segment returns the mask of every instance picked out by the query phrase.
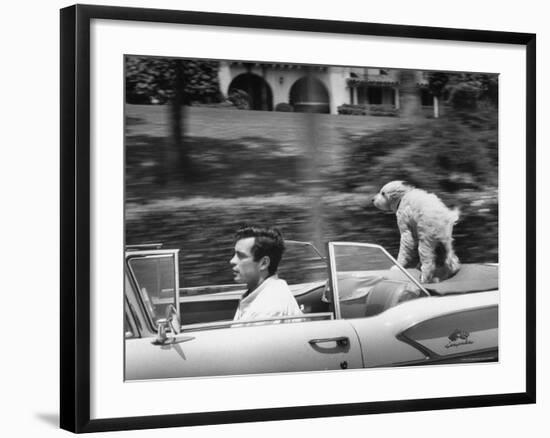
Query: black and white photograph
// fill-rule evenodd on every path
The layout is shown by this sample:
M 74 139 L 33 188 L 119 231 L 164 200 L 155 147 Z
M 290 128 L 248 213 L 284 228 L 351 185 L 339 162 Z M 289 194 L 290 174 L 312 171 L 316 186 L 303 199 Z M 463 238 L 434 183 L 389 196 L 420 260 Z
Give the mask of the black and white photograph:
M 341 0 L 336 2 L 225 0 L 92 0 L 88 1 L 6 2 L 2 25 L 2 240 L 3 332 L 2 437 L 60 438 L 73 434 L 127 438 L 331 438 L 347 436 L 426 438 L 430 430 L 441 431 L 445 438 L 543 436 L 548 427 L 550 343 L 548 255 L 550 206 L 550 105 L 550 30 L 545 3 L 465 0 L 448 4 L 435 0 L 376 2 Z
M 274 422 L 360 416 L 378 417 L 457 409 L 536 403 L 535 78 L 535 34 L 481 26 L 408 25 L 402 20 L 341 17 L 237 13 L 131 7 L 76 5 L 60 10 L 61 155 L 60 300 L 60 428 L 79 433 L 155 428 L 207 426 Z
M 347 372 L 358 369 L 445 365 L 459 367 L 476 363 L 499 364 L 499 72 L 424 70 L 405 67 L 321 65 L 243 60 L 168 57 L 125 54 L 124 61 L 124 325 L 124 377 L 125 381 L 306 372 Z

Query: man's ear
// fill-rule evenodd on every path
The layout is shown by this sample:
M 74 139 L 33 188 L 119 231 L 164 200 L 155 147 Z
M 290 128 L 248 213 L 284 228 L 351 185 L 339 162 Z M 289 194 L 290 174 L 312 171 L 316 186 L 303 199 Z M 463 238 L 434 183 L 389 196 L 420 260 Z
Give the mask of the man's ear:
M 270 263 L 270 257 L 268 256 L 264 256 L 260 259 L 259 263 L 259 267 L 262 271 L 263 269 L 268 270 Z

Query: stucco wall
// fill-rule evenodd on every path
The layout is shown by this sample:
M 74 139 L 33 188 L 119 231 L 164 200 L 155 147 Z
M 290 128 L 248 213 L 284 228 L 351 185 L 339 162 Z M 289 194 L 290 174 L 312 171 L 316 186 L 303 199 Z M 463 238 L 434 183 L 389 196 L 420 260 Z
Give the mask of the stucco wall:
M 289 103 L 292 86 L 301 79 L 307 77 L 307 73 L 304 68 L 296 66 L 291 66 L 275 65 L 262 68 L 260 65 L 256 64 L 249 69 L 244 65 L 240 64 L 230 64 L 227 62 L 221 62 L 220 67 L 219 79 L 221 92 L 226 96 L 232 81 L 240 75 L 248 72 L 258 76 L 263 77 L 269 86 L 273 96 L 273 107 L 280 103 Z M 324 71 L 317 71 L 313 73 L 314 77 L 323 83 L 328 93 L 331 113 L 336 114 L 338 105 L 349 102 L 349 94 L 346 84 L 346 73 L 344 68 L 338 67 L 332 67 Z

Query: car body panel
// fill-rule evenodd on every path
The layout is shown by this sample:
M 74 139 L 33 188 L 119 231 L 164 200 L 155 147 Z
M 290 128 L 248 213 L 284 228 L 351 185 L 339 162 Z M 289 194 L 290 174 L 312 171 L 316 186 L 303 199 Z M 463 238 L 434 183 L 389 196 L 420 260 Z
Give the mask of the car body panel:
M 426 363 L 454 355 L 468 355 L 481 351 L 494 351 L 498 343 L 498 291 L 490 291 L 471 294 L 466 298 L 462 295 L 439 297 L 427 297 L 405 302 L 369 318 L 348 319 L 358 334 L 362 347 L 366 367 L 394 366 Z M 464 343 L 457 342 L 453 347 L 452 336 L 456 329 L 469 334 Z M 430 322 L 431 333 L 427 333 L 426 321 Z M 493 360 L 486 353 L 485 360 Z M 456 315 L 467 315 L 463 319 Z M 478 318 L 471 318 L 477 314 Z M 481 321 L 479 317 L 486 318 Z M 486 311 L 493 308 L 492 312 Z M 468 359 L 464 361 L 472 362 Z
M 361 368 L 363 364 L 360 346 L 355 332 L 348 321 L 327 321 L 295 322 L 260 325 L 245 325 L 207 330 L 185 331 L 175 336 L 173 341 L 166 345 L 153 345 L 150 338 L 136 339 L 126 343 L 126 359 L 125 380 L 141 379 L 231 375 L 265 373 L 328 370 L 347 368 Z M 343 345 L 336 340 L 347 338 L 348 342 Z

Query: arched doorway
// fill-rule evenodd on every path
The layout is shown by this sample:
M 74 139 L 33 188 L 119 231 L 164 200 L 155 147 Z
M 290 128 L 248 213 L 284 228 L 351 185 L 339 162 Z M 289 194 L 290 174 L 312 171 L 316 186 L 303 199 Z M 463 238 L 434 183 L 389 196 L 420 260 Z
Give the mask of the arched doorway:
M 249 107 L 253 110 L 267 110 L 271 111 L 273 108 L 273 100 L 271 88 L 265 80 L 261 77 L 252 73 L 245 73 L 237 76 L 229 85 L 229 94 L 235 89 L 244 91 L 248 95 Z
M 330 104 L 328 91 L 323 83 L 318 79 L 312 76 L 307 76 L 300 79 L 294 83 L 290 90 L 289 100 L 290 104 L 294 107 L 294 111 L 299 112 L 330 113 Z

